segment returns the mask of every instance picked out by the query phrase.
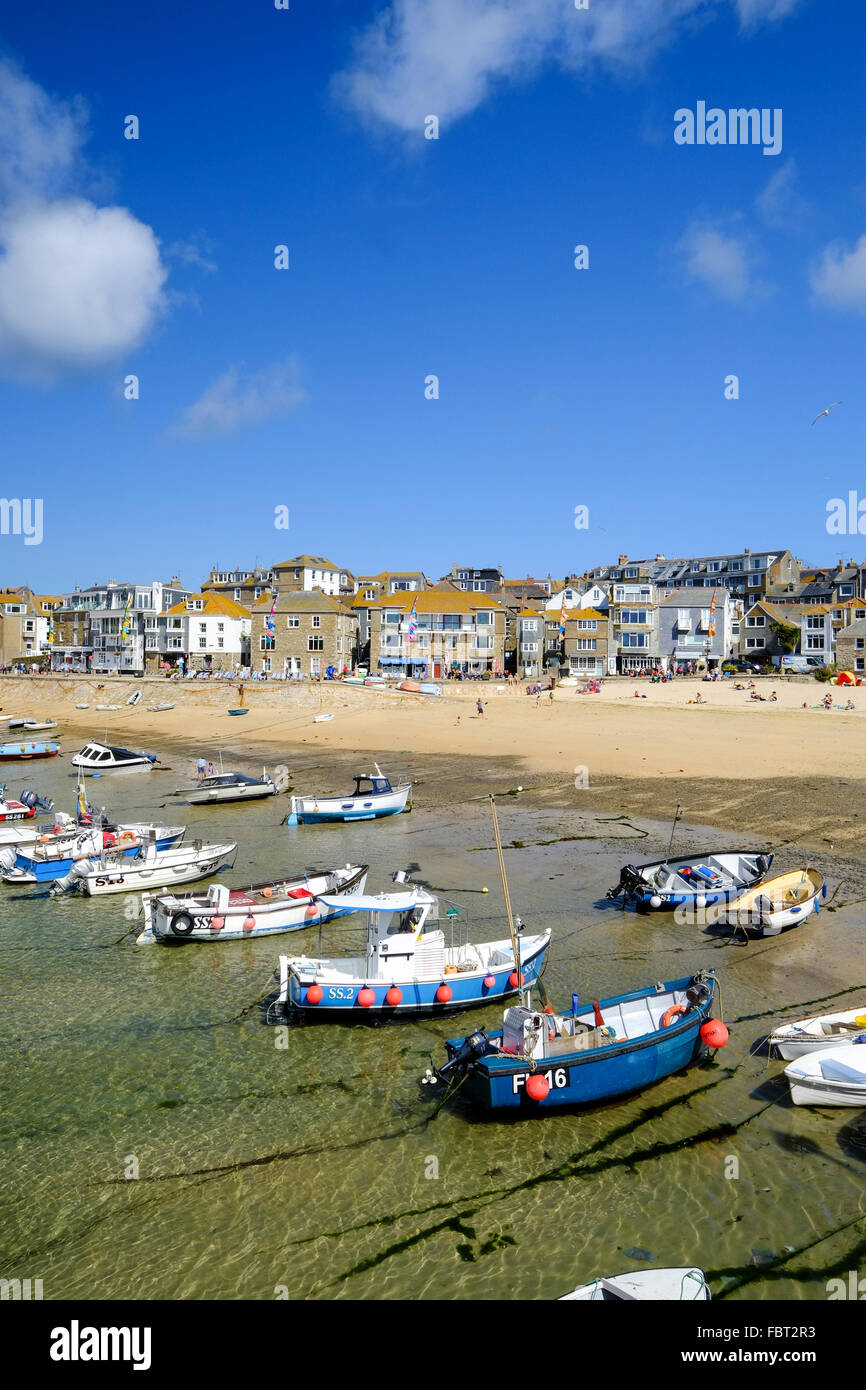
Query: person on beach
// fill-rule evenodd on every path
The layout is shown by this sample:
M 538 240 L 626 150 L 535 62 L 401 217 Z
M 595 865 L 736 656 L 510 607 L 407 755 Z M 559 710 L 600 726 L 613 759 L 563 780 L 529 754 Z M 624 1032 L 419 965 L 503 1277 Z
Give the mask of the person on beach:
M 197 764 L 197 773 L 198 781 L 201 782 L 205 776 L 206 766 L 206 762 L 203 757 L 199 757 Z
M 456 725 L 459 726 L 461 725 L 461 717 L 458 713 L 456 721 Z
M 477 716 L 483 718 L 484 714 L 484 710 L 483 703 L 482 699 L 479 697 L 476 702 L 476 706 Z
M 242 681 L 238 687 L 238 698 L 239 706 L 243 707 L 244 703 L 244 685 Z
M 705 702 L 700 691 L 698 691 L 695 698 L 694 703 L 697 704 L 704 704 Z
M 778 698 L 777 693 L 775 690 L 771 692 L 770 698 L 770 702 L 777 702 Z
M 832 696 L 828 693 L 824 697 L 822 702 L 824 709 L 828 710 L 832 709 Z

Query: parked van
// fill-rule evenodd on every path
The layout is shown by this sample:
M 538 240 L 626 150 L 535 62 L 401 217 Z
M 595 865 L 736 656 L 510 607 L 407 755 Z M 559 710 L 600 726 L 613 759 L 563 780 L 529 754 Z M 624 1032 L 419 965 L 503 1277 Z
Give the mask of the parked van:
M 815 655 L 786 654 L 780 657 L 775 655 L 772 659 L 773 665 L 784 671 L 796 674 L 810 674 L 817 668 L 822 667 L 825 663 L 825 658 Z

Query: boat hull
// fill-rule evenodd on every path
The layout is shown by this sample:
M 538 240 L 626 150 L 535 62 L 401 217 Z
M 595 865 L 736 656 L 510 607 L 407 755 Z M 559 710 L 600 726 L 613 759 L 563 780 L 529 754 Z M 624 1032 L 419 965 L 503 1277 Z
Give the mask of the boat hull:
M 318 1017 L 342 1021 L 369 1018 L 392 1018 L 423 1014 L 448 1014 L 503 1000 L 517 994 L 517 985 L 509 983 L 514 968 L 513 961 L 505 965 L 470 972 L 438 974 L 430 979 L 347 979 L 339 984 L 316 979 L 315 972 L 309 971 L 307 980 L 300 969 L 293 968 L 289 957 L 280 956 L 281 982 L 279 1001 L 284 1008 L 309 1018 Z M 531 988 L 543 972 L 549 947 L 550 933 L 544 933 L 540 944 L 521 952 L 521 968 L 526 989 Z M 309 990 L 316 982 L 322 989 L 322 998 L 318 1003 L 308 1000 Z M 389 1004 L 385 996 L 392 987 L 398 987 L 402 999 L 396 1004 Z M 451 998 L 442 1003 L 436 996 L 443 982 L 451 989 Z M 373 992 L 373 1001 L 367 1005 L 359 1004 L 359 996 L 364 988 Z M 485 979 L 493 979 L 493 985 L 485 985 Z
M 20 744 L 6 744 L 0 745 L 0 761 L 5 762 L 23 760 L 32 760 L 57 756 L 60 744 L 40 742 Z
M 287 824 L 310 824 L 324 822 L 346 822 L 381 818 L 401 813 L 406 809 L 412 785 L 408 785 L 380 795 L 322 798 L 293 796 L 291 800 L 291 810 Z
M 711 1299 L 710 1291 L 703 1271 L 694 1267 L 690 1268 L 648 1270 L 596 1279 L 563 1296 L 557 1301 L 607 1301 L 630 1300 L 663 1301 L 705 1301 Z
M 485 1111 L 521 1111 L 529 1116 L 543 1115 L 553 1109 L 586 1105 L 640 1091 L 706 1057 L 709 1050 L 700 1037 L 701 1026 L 709 1017 L 715 994 L 714 979 L 707 1000 L 675 1019 L 671 1025 L 635 1038 L 538 1060 L 531 1068 L 528 1060 L 495 1051 L 485 1054 L 467 1068 L 460 1093 Z M 532 1100 L 525 1089 L 531 1074 L 543 1075 L 549 1088 L 544 1100 Z M 600 1002 L 601 1012 L 615 1005 L 645 1000 L 654 992 L 644 990 Z M 466 1039 L 447 1041 L 449 1059 L 454 1057 Z M 667 992 L 687 988 L 692 981 L 686 979 L 667 986 Z
M 274 786 L 256 785 L 247 787 L 223 788 L 215 788 L 204 791 L 189 789 L 183 793 L 184 799 L 188 804 L 193 805 L 221 804 L 262 799 L 275 795 Z
M 40 860 L 29 856 L 24 851 L 19 851 L 14 868 L 2 876 L 4 882 L 10 883 L 31 882 L 48 882 L 62 877 L 70 871 L 75 863 L 88 855 L 74 857 L 70 856 Z M 156 851 L 165 850 L 176 846 L 183 836 L 183 829 L 155 839 Z M 120 843 L 115 846 L 114 852 L 121 858 L 134 858 L 138 853 L 140 845 L 134 844 L 126 848 Z
M 232 845 L 231 850 L 221 851 L 197 863 L 135 868 L 132 861 L 116 868 L 106 868 L 79 881 L 80 891 L 89 897 L 121 892 L 125 893 L 142 892 L 155 888 L 196 881 L 214 874 L 226 866 L 236 847 Z
M 768 1044 L 783 1060 L 792 1061 L 814 1052 L 837 1047 L 854 1038 L 861 1032 L 866 1033 L 866 1004 L 851 1010 L 779 1026 L 767 1039 Z M 824 1032 L 822 1025 L 836 1026 L 838 1031 Z M 855 1022 L 859 1018 L 864 1018 L 862 1025 Z

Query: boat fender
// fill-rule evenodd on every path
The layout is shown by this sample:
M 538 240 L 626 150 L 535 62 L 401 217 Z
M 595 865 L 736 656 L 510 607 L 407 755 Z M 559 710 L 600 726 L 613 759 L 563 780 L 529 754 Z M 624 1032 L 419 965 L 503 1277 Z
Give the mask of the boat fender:
M 675 1017 L 686 1012 L 685 1006 L 675 1005 L 669 1008 L 662 1017 L 662 1026 L 666 1028 L 671 1025 Z
M 170 928 L 173 933 L 178 936 L 185 937 L 191 934 L 194 924 L 192 917 L 187 912 L 180 912 L 173 916 L 170 923 Z

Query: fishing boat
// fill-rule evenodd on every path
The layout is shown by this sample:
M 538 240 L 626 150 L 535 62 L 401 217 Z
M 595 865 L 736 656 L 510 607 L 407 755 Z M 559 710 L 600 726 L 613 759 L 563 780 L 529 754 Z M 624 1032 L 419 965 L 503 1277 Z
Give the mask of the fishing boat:
M 50 719 L 40 721 L 28 718 L 20 718 L 8 720 L 8 729 L 13 730 L 20 729 L 25 732 L 32 733 L 49 731 L 53 729 L 57 728 L 57 721 Z
M 12 884 L 54 881 L 69 873 L 75 863 L 100 856 L 111 850 L 117 857 L 128 858 L 138 854 L 147 844 L 154 843 L 157 850 L 168 849 L 181 843 L 186 827 L 136 823 L 123 825 L 97 825 L 83 829 L 78 825 L 65 832 L 60 830 L 47 834 L 34 844 L 0 847 L 0 876 L 3 882 Z
M 71 765 L 90 774 L 126 770 L 149 770 L 157 760 L 155 755 L 144 750 L 133 750 L 92 741 L 71 758 Z
M 641 1270 L 615 1276 L 600 1277 L 562 1296 L 558 1301 L 628 1301 L 637 1300 L 660 1301 L 710 1301 L 711 1295 L 705 1273 L 697 1268 L 663 1268 L 652 1270 Z
M 866 1047 L 850 1042 L 827 1050 L 813 1051 L 788 1064 L 784 1072 L 789 1084 L 793 1104 L 811 1106 L 838 1106 L 866 1108 Z
M 277 787 L 264 768 L 262 777 L 258 779 L 238 773 L 221 773 L 205 777 L 199 782 L 189 787 L 176 789 L 173 795 L 185 797 L 189 804 L 198 805 L 256 800 L 277 794 Z
M 60 750 L 60 745 L 54 742 L 40 741 L 28 741 L 30 742 L 0 744 L 0 761 L 26 760 L 31 759 L 54 757 Z
M 726 906 L 725 917 L 731 925 L 748 926 L 763 936 L 776 936 L 786 927 L 797 925 L 814 913 L 820 913 L 820 904 L 827 894 L 826 881 L 814 867 L 795 870 L 763 880 L 756 886 L 729 900 Z
M 810 1053 L 835 1048 L 847 1042 L 866 1039 L 866 1003 L 856 1008 L 780 1025 L 767 1037 L 768 1046 L 785 1060 L 795 1060 Z
M 737 851 L 723 852 L 709 851 L 702 854 L 681 859 L 659 860 L 636 866 L 628 864 L 621 869 L 619 882 L 607 891 L 606 898 L 614 900 L 622 895 L 624 902 L 634 901 L 639 911 L 675 907 L 681 904 L 693 904 L 699 908 L 728 900 L 763 880 L 772 862 L 773 854 Z
M 454 944 L 453 937 L 448 945 L 439 919 L 439 900 L 423 886 L 413 885 L 409 891 L 355 897 L 353 907 L 367 914 L 365 953 L 347 957 L 280 956 L 280 989 L 277 1004 L 280 1009 L 344 1019 L 362 1016 L 408 1016 L 423 1012 L 446 1013 L 488 1003 L 515 994 L 522 984 L 537 979 L 544 967 L 551 931 L 518 936 L 521 979 L 515 969 L 515 944 L 508 938 L 478 943 Z M 326 895 L 322 900 L 325 906 L 338 905 L 340 900 Z
M 354 790 L 345 797 L 334 796 L 328 797 L 311 795 L 291 797 L 291 810 L 285 821 L 287 825 L 308 824 L 319 822 L 367 820 L 398 814 L 406 809 L 411 790 L 411 782 L 401 782 L 395 788 L 375 763 L 374 773 L 354 776 Z
M 46 803 L 33 792 L 23 792 L 21 798 L 17 800 L 7 797 L 5 786 L 0 786 L 0 824 L 8 824 L 34 818 L 37 806 L 48 810 L 53 809 L 53 803 Z
M 563 1013 L 539 1012 L 524 1002 L 505 1011 L 503 1029 L 489 1034 L 483 1030 L 446 1042 L 448 1059 L 442 1067 L 428 1072 L 425 1081 L 460 1083 L 462 1095 L 488 1112 L 519 1108 L 527 1115 L 541 1115 L 560 1107 L 588 1104 L 639 1091 L 705 1057 L 709 1048 L 721 1047 L 727 1040 L 727 1030 L 719 1020 L 710 1020 L 717 985 L 710 971 L 579 1006 L 575 995 L 572 1009 Z
M 236 889 L 212 883 L 205 894 L 165 895 L 143 895 L 145 926 L 136 944 L 234 940 L 298 930 L 325 922 L 355 910 L 356 900 L 364 891 L 369 866 L 347 864 L 344 868 L 332 870 L 310 870 L 298 877 Z M 330 905 L 324 903 L 324 894 L 330 895 Z
M 198 839 L 190 844 L 184 844 L 160 851 L 153 842 L 141 847 L 131 856 L 127 857 L 115 850 L 103 852 L 99 857 L 77 861 L 65 876 L 52 882 L 50 893 L 57 895 L 73 890 L 92 896 L 123 892 L 130 893 L 197 880 L 206 877 L 231 864 L 237 847 L 236 843 L 219 843 L 207 844 Z

